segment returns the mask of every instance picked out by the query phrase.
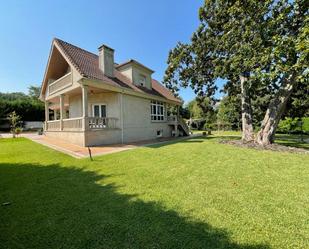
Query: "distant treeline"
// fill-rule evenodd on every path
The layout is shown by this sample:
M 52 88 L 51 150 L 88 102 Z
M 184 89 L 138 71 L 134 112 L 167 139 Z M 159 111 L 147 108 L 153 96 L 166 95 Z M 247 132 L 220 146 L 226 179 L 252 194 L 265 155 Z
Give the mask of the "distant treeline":
M 21 92 L 9 93 L 0 93 L 0 120 L 5 123 L 5 120 L 10 113 L 14 111 L 20 116 L 22 121 L 44 121 L 44 103 L 38 99 L 40 91 L 40 87 L 31 86 L 29 89 L 29 93 L 27 94 Z

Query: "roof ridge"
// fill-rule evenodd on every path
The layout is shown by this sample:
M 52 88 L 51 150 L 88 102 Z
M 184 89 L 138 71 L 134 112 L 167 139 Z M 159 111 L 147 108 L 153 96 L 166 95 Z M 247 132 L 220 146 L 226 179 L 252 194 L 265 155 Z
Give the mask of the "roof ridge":
M 94 53 L 80 47 L 68 42 L 62 40 L 58 38 L 54 38 L 54 40 L 64 43 L 66 43 L 66 44 L 76 48 L 85 52 L 94 56 L 98 57 L 98 55 Z

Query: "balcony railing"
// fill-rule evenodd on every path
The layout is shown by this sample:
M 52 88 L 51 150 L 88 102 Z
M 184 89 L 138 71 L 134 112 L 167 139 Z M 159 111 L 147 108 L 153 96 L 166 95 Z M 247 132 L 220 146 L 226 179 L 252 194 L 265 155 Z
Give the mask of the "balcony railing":
M 71 72 L 67 74 L 58 79 L 50 84 L 49 85 L 49 94 L 52 94 L 65 88 L 71 85 L 72 85 L 72 74 Z
M 176 115 L 171 115 L 173 116 L 169 116 L 167 117 L 167 121 L 170 125 L 174 125 L 176 126 L 180 125 L 183 129 L 186 134 L 189 134 L 189 128 L 186 123 L 181 117 Z
M 46 131 L 76 131 L 95 130 L 114 129 L 118 128 L 117 123 L 118 119 L 117 118 L 109 117 L 104 118 L 96 117 L 90 117 L 84 118 L 80 117 L 78 118 L 74 118 L 59 120 L 47 121 L 46 124 Z
M 113 128 L 111 129 L 116 128 L 116 126 L 117 118 L 107 118 L 93 117 L 89 117 L 88 120 L 88 125 L 89 129 L 96 129 Z
M 177 122 L 178 118 L 176 115 L 171 115 L 173 116 L 167 116 L 167 122 Z

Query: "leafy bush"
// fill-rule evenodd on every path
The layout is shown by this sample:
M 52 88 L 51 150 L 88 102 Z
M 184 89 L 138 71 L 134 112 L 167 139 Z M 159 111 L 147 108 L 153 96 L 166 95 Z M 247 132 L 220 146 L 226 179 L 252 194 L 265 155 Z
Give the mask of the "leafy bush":
M 27 95 L 23 93 L 19 92 L 11 93 L 0 93 L 0 118 L 4 123 L 7 116 L 14 111 L 18 115 L 19 115 L 21 120 L 28 121 L 44 121 L 44 103 L 39 100 L 38 97 L 40 91 L 40 87 L 29 86 L 29 94 Z
M 210 131 L 214 130 L 215 129 L 215 125 L 210 123 L 205 123 L 203 127 L 203 130 Z
M 301 118 L 303 119 L 295 118 L 290 118 L 286 117 L 285 119 L 280 121 L 278 127 L 277 132 L 280 133 L 296 133 L 294 134 L 301 133 L 302 131 L 305 133 L 309 133 L 309 118 Z M 301 128 L 300 122 L 304 122 L 303 123 Z
M 302 119 L 303 121 L 303 130 L 307 133 L 309 133 L 309 117 L 304 118 Z

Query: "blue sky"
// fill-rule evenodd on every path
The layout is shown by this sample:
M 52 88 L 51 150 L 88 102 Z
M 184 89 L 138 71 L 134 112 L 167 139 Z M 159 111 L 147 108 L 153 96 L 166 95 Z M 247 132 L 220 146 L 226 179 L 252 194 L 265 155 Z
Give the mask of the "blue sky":
M 178 41 L 187 42 L 198 25 L 198 8 L 202 5 L 203 0 L 188 1 L 168 0 L 147 1 L 143 0 L 115 0 L 61 1 L 57 0 L 51 1 L 15 1 L 11 0 L 1 2 L 0 17 L 0 92 L 27 91 L 28 85 L 40 85 L 46 65 L 52 39 L 57 37 L 95 53 L 100 45 L 104 43 L 115 49 L 115 61 L 119 63 L 131 58 L 135 59 L 155 70 L 153 77 L 161 81 L 165 71 L 168 51 L 175 46 Z M 179 92 L 186 102 L 193 99 L 194 95 L 190 88 Z

